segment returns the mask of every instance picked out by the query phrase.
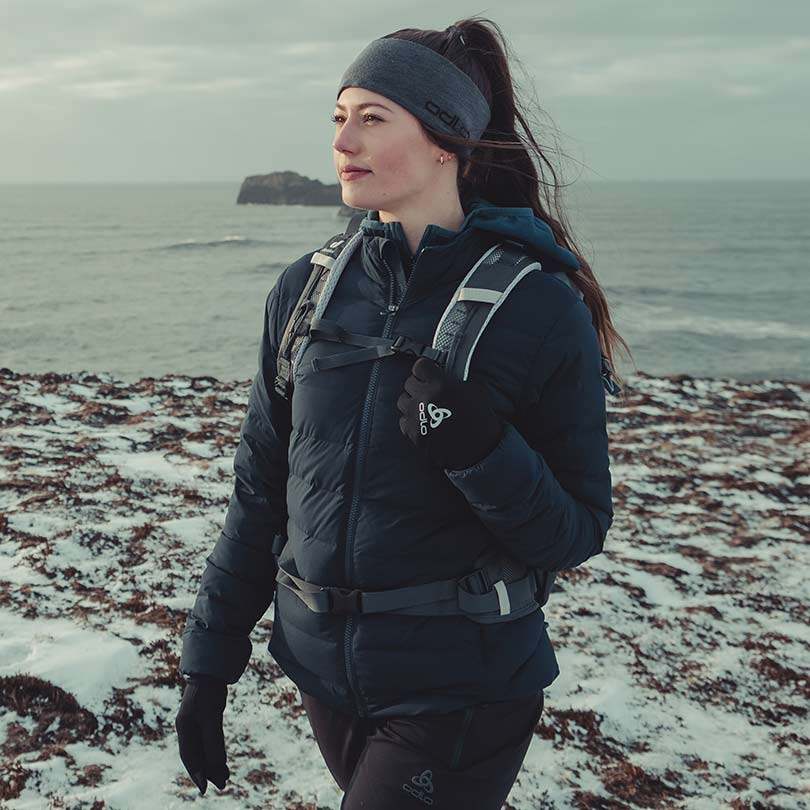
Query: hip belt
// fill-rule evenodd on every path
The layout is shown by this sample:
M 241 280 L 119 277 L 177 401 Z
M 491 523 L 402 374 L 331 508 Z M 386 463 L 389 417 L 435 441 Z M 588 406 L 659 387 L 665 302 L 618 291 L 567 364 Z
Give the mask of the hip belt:
M 510 582 L 500 579 L 491 584 L 486 569 L 482 568 L 464 576 L 387 590 L 364 590 L 321 585 L 303 579 L 279 566 L 276 578 L 278 584 L 290 590 L 312 611 L 320 613 L 352 614 L 388 612 L 415 615 L 464 615 L 476 622 L 487 624 L 518 619 L 541 608 L 535 594 L 541 589 L 536 569 L 531 569 L 523 578 Z

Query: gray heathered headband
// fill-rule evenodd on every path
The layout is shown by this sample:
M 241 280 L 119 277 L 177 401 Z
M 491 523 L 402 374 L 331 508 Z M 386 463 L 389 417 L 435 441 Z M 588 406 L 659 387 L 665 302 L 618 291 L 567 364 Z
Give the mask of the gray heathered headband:
M 361 87 L 383 95 L 405 108 L 418 118 L 439 131 L 478 140 L 487 127 L 491 114 L 488 102 L 470 77 L 450 61 L 430 48 L 414 42 L 394 37 L 383 37 L 371 41 L 344 72 L 337 95 L 347 86 Z M 458 151 L 465 156 L 469 155 L 471 148 L 465 148 Z

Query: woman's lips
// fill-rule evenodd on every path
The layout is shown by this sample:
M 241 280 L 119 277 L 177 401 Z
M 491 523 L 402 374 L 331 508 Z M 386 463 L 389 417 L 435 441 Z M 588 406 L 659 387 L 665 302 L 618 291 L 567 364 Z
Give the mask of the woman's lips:
M 341 172 L 341 177 L 345 180 L 349 181 L 358 179 L 372 172 L 368 170 L 356 170 L 354 171 L 347 171 Z

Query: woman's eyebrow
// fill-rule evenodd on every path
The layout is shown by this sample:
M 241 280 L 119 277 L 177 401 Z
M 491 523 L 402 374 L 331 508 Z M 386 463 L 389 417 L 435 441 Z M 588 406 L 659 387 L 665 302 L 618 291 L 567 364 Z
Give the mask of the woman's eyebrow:
M 358 110 L 362 110 L 368 107 L 377 106 L 375 107 L 380 107 L 391 113 L 392 111 L 384 105 L 376 103 L 365 103 L 357 106 L 356 109 Z M 335 104 L 336 109 L 343 110 L 345 111 L 345 107 L 340 104 Z

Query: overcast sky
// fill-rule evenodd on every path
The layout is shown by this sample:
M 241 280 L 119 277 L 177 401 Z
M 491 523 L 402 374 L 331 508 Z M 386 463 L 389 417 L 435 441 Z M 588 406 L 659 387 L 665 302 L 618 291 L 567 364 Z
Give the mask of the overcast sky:
M 335 182 L 332 144 L 335 92 L 343 70 L 371 39 L 404 27 L 442 29 L 462 16 L 484 15 L 499 23 L 523 69 L 517 66 L 514 79 L 540 103 L 538 139 L 566 151 L 566 179 L 810 179 L 810 0 L 679 0 L 531 0 L 484 5 L 446 0 L 279 2 L 263 0 L 0 0 L 0 182 L 239 181 L 246 175 L 291 169 L 329 183 Z

